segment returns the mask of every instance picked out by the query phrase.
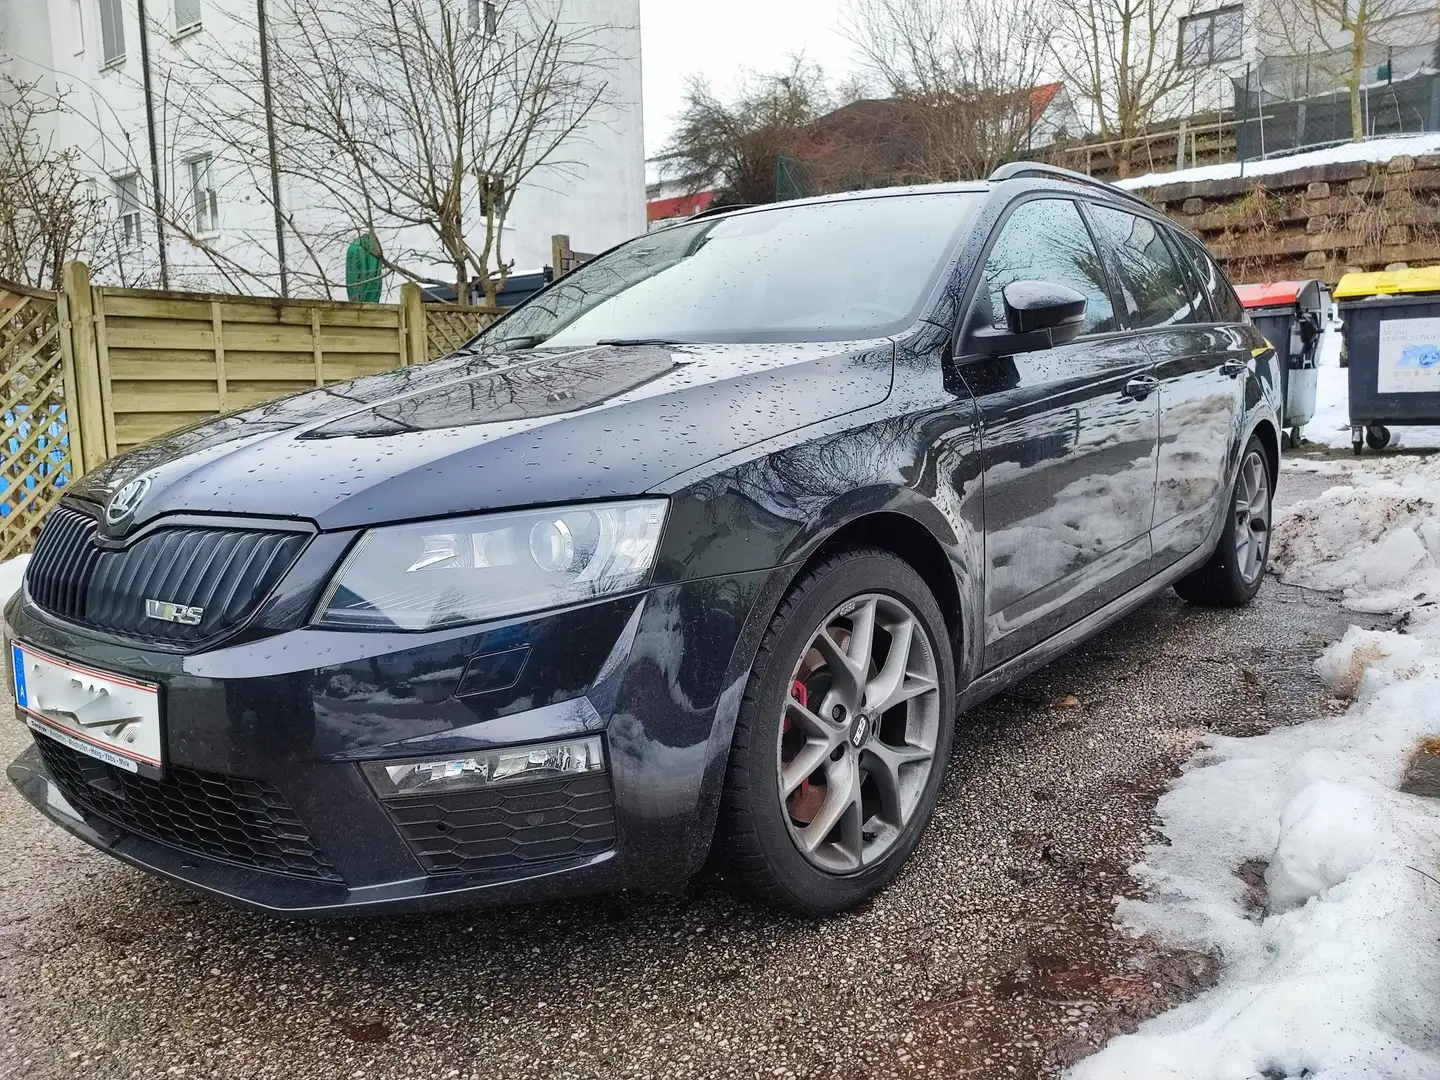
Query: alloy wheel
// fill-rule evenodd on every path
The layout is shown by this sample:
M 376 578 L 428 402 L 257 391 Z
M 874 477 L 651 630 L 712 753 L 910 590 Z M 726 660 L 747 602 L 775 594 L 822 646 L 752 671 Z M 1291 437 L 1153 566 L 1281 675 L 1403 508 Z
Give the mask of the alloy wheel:
M 933 769 L 940 726 L 940 695 L 935 647 L 919 617 L 906 603 L 890 595 L 865 594 L 846 601 L 829 614 L 812 635 L 795 666 L 780 728 L 778 752 L 779 795 L 790 835 L 802 857 L 818 868 L 834 875 L 856 872 L 880 859 L 897 843 L 917 809 Z
M 1235 492 L 1234 512 L 1237 564 L 1240 575 L 1246 585 L 1252 585 L 1263 571 L 1268 550 L 1271 508 L 1268 476 L 1264 462 L 1259 452 L 1251 451 L 1242 464 Z

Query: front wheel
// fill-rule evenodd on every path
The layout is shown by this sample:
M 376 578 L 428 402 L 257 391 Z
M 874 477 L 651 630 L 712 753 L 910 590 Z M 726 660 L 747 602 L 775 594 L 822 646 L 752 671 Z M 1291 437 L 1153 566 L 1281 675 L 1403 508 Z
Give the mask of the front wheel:
M 727 881 L 743 894 L 797 914 L 816 916 L 839 912 L 870 898 L 894 877 L 911 854 L 931 816 L 952 740 L 955 697 L 953 665 L 944 618 L 923 579 L 899 557 L 879 549 L 862 549 L 835 554 L 805 574 L 786 597 L 761 644 L 737 720 L 721 813 Z
M 1236 607 L 1246 605 L 1260 589 L 1269 555 L 1272 502 L 1269 472 L 1263 449 L 1258 439 L 1253 436 L 1246 446 L 1233 490 L 1228 514 L 1216 550 L 1205 564 L 1176 583 L 1175 590 L 1184 600 L 1198 605 L 1216 607 Z

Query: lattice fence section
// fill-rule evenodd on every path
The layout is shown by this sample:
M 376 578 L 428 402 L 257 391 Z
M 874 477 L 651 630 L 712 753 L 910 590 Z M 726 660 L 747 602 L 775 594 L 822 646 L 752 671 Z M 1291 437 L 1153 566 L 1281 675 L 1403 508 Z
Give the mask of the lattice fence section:
M 424 305 L 428 358 L 433 360 L 453 353 L 502 314 L 504 309 L 484 306 Z
M 45 514 L 58 501 L 67 485 L 78 475 L 78 455 L 73 456 L 69 427 L 74 409 L 67 399 L 65 346 L 57 296 L 0 281 L 0 416 L 4 425 L 4 442 L 0 452 L 0 561 L 30 548 Z

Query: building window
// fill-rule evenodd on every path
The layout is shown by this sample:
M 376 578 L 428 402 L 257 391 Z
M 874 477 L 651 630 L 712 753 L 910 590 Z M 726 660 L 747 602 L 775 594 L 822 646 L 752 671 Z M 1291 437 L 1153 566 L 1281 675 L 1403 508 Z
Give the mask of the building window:
M 1243 6 L 1232 6 L 1185 16 L 1180 20 L 1179 67 L 1204 66 L 1215 62 L 1241 58 L 1243 45 Z
M 498 34 L 498 25 L 499 17 L 496 3 L 491 0 L 468 0 L 470 25 L 477 29 L 482 28 L 486 36 L 493 37 Z
M 191 190 L 192 222 L 194 232 L 201 235 L 218 232 L 218 197 L 212 179 L 212 155 L 204 154 L 187 160 Z
M 140 179 L 137 172 L 113 178 L 118 205 L 118 220 L 117 237 L 122 248 L 133 248 L 139 246 L 142 240 L 141 230 L 142 224 L 142 208 L 140 192 Z
M 85 50 L 85 39 L 83 13 L 83 0 L 70 0 L 70 17 L 75 55 L 82 55 Z
M 198 28 L 201 24 L 201 0 L 174 0 L 174 29 L 177 34 Z
M 96 0 L 99 14 L 102 50 L 102 62 L 105 67 L 121 64 L 125 58 L 125 44 L 122 0 Z

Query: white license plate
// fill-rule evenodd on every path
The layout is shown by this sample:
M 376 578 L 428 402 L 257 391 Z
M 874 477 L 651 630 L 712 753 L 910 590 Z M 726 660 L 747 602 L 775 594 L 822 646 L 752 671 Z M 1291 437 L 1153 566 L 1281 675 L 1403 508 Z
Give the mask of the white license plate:
M 17 704 L 30 728 L 77 751 L 130 772 L 139 772 L 142 766 L 159 771 L 163 764 L 158 686 L 73 664 L 16 642 L 12 644 L 12 658 Z

